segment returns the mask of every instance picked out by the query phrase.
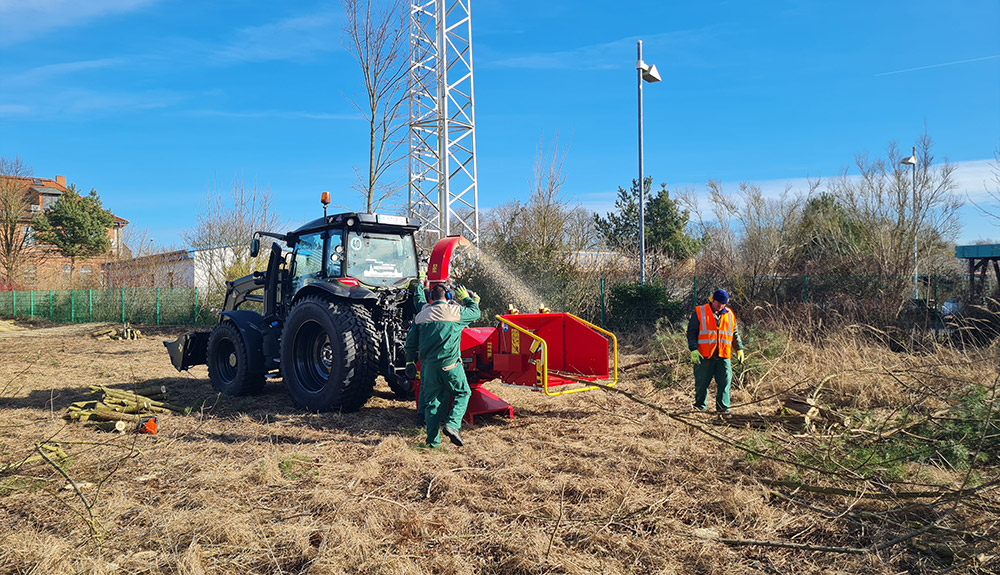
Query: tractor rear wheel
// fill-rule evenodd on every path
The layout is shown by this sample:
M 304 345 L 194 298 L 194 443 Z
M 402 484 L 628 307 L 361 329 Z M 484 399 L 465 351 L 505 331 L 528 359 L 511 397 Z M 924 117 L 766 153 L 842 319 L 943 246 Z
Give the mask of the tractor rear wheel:
M 319 296 L 307 296 L 294 305 L 286 320 L 282 333 L 280 364 L 285 387 L 297 406 L 310 411 L 355 411 L 361 408 L 372 395 L 378 368 L 378 348 L 372 336 L 375 332 L 370 312 L 361 305 L 335 301 Z
M 209 338 L 207 348 L 207 362 L 209 377 L 213 387 L 217 391 L 231 395 L 243 395 L 259 393 L 264 389 L 265 377 L 263 371 L 252 369 L 244 339 L 238 328 L 230 322 L 224 321 L 213 328 Z

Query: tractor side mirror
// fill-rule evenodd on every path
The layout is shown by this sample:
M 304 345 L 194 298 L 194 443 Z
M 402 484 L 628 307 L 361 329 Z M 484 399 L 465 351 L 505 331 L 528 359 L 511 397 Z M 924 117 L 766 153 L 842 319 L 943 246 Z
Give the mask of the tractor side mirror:
M 258 256 L 260 251 L 260 239 L 257 237 L 253 237 L 250 244 L 250 256 L 254 258 Z

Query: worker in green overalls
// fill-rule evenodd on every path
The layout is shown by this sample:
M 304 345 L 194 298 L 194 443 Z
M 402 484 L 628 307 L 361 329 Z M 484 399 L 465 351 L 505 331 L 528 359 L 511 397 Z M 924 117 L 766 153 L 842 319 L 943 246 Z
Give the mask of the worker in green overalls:
M 443 433 L 456 445 L 464 445 L 460 434 L 461 422 L 466 410 L 471 393 L 461 360 L 461 336 L 463 328 L 480 318 L 479 296 L 468 292 L 463 286 L 454 290 L 454 301 L 449 302 L 447 286 L 438 283 L 431 291 L 431 302 L 418 313 L 408 334 L 404 348 L 408 373 L 416 369 L 414 364 L 419 358 L 421 381 L 419 403 L 423 405 L 428 447 L 434 448 L 440 444 L 440 435 L 443 420 Z

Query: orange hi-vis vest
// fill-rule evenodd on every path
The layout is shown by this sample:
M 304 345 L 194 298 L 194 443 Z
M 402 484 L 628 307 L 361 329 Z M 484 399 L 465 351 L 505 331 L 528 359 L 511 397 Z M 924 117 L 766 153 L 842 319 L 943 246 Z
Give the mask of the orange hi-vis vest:
M 699 320 L 698 351 L 704 358 L 711 358 L 718 346 L 718 357 L 723 358 L 731 358 L 735 327 L 735 318 L 731 309 L 727 308 L 720 317 L 717 325 L 716 318 L 710 304 L 706 304 L 695 309 Z

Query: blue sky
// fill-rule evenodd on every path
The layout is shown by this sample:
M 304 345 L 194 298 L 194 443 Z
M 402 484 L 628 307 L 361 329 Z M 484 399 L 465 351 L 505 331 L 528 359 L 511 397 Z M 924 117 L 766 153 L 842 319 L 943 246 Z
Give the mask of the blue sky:
M 882 154 L 891 140 L 907 150 L 925 130 L 935 139 L 935 157 L 956 163 L 960 195 L 983 201 L 994 153 L 1000 146 L 1000 4 L 994 0 L 958 2 L 588 2 L 570 1 L 472 0 L 480 206 L 482 210 L 512 198 L 525 199 L 539 141 L 566 145 L 565 191 L 587 208 L 604 212 L 612 206 L 617 188 L 637 177 L 635 41 L 643 40 L 645 61 L 656 64 L 664 81 L 645 87 L 645 172 L 657 182 L 702 193 L 710 177 L 731 190 L 742 180 L 773 190 L 802 186 L 805 177 L 834 177 L 851 166 L 856 153 Z M 350 99 L 361 94 L 360 71 L 340 42 L 344 19 L 339 2 L 128 0 L 0 0 L 0 156 L 20 156 L 40 177 L 64 176 L 85 190 L 96 187 L 107 207 L 163 246 L 181 246 L 180 232 L 192 227 L 208 189 L 228 189 L 237 175 L 270 187 L 282 216 L 293 225 L 319 215 L 318 192 L 329 189 L 340 204 L 359 209 L 361 200 L 349 190 L 356 169 L 365 167 L 366 130 Z M 959 242 L 1000 238 L 1000 229 L 967 206 Z

